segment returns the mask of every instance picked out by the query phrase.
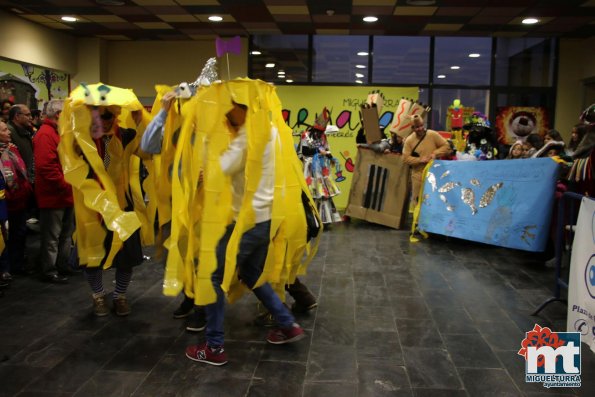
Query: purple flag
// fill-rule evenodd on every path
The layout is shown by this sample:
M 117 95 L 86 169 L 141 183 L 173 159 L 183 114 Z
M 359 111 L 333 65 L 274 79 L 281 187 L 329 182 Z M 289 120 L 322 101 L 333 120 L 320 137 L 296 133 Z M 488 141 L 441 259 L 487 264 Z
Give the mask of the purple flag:
M 241 55 L 241 40 L 239 36 L 236 36 L 228 40 L 225 40 L 219 37 L 216 38 L 216 49 L 217 57 L 221 57 L 223 55 L 227 53 L 232 53 L 237 55 Z

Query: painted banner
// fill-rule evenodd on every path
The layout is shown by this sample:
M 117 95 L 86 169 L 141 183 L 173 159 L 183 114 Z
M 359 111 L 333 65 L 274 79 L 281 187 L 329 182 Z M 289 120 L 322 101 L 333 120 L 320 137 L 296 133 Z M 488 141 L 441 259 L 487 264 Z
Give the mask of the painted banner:
M 582 199 L 573 242 L 570 269 L 568 294 L 567 332 L 581 332 L 581 341 L 587 344 L 594 353 L 595 351 L 595 200 L 586 197 Z
M 328 135 L 328 139 L 331 152 L 341 163 L 343 171 L 341 176 L 333 176 L 342 193 L 332 199 L 339 210 L 344 210 L 347 205 L 357 149 L 355 140 L 358 132 L 362 125 L 359 114 L 362 104 L 366 103 L 369 94 L 373 91 L 379 91 L 383 97 L 383 106 L 379 119 L 379 124 L 382 132 L 389 136 L 388 129 L 393 118 L 394 113 L 401 98 L 418 98 L 418 87 L 382 87 L 378 86 L 364 87 L 316 86 L 278 86 L 277 91 L 282 103 L 284 118 L 287 124 L 293 129 L 294 135 L 299 135 L 308 125 L 312 125 L 316 117 L 325 106 L 331 111 L 331 123 L 339 128 L 339 132 Z
M 424 181 L 421 210 L 419 221 L 419 229 L 425 231 L 493 245 L 529 251 L 543 251 L 547 241 L 559 164 L 548 158 L 535 159 L 486 161 L 436 161 L 430 166 Z

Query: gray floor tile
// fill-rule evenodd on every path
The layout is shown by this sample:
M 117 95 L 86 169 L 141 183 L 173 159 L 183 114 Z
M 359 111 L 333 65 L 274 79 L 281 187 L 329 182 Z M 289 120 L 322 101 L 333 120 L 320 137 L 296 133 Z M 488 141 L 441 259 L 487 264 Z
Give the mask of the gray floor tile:
M 537 263 L 529 253 L 436 236 L 410 244 L 408 230 L 396 230 L 355 220 L 349 225 L 336 225 L 323 233 L 319 251 L 303 281 L 318 298 L 319 308 L 295 318 L 306 330 L 307 338 L 295 344 L 276 346 L 265 343 L 268 329 L 252 324 L 258 311 L 255 296 L 247 295 L 240 301 L 226 307 L 225 346 L 230 362 L 222 367 L 208 366 L 185 358 L 184 347 L 204 341 L 205 332 L 192 334 L 185 331 L 185 321 L 171 318 L 181 299 L 162 296 L 163 262 L 153 259 L 136 269 L 128 294 L 133 312 L 126 319 L 110 315 L 100 319 L 92 316 L 89 288 L 82 274 L 72 276 L 67 286 L 48 285 L 32 277 L 16 277 L 0 302 L 0 354 L 0 396 L 61 397 L 104 395 L 131 395 L 137 397 L 156 397 L 294 395 L 302 397 L 333 396 L 414 396 L 423 397 L 528 396 L 595 396 L 595 356 L 585 347 L 582 356 L 582 388 L 574 389 L 551 388 L 525 383 L 523 358 L 517 354 L 524 335 L 536 323 L 560 331 L 565 329 L 566 306 L 558 302 L 548 306 L 535 318 L 531 312 L 552 294 L 553 270 Z M 38 234 L 28 240 L 32 257 L 39 249 Z M 114 270 L 108 270 L 104 277 L 109 292 L 113 289 Z

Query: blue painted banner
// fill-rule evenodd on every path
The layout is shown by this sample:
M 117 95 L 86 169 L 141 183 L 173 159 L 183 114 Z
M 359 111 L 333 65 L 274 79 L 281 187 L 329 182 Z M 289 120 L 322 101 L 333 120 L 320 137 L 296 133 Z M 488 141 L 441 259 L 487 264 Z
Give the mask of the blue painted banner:
M 543 251 L 547 242 L 555 188 L 559 165 L 550 158 L 534 159 L 483 161 L 435 161 L 430 167 L 424 181 L 421 210 L 419 218 L 419 230 L 505 247 L 531 251 Z

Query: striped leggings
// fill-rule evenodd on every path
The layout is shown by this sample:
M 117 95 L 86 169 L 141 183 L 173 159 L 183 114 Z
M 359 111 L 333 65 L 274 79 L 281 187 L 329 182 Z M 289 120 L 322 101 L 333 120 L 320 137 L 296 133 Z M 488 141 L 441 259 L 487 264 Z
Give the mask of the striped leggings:
M 104 295 L 105 293 L 102 276 L 103 272 L 103 268 L 85 268 L 84 271 L 85 276 L 93 292 L 94 296 Z M 132 276 L 132 269 L 125 271 L 117 268 L 115 277 L 116 281 L 116 285 L 113 294 L 113 298 L 116 299 L 120 295 L 125 295 Z

